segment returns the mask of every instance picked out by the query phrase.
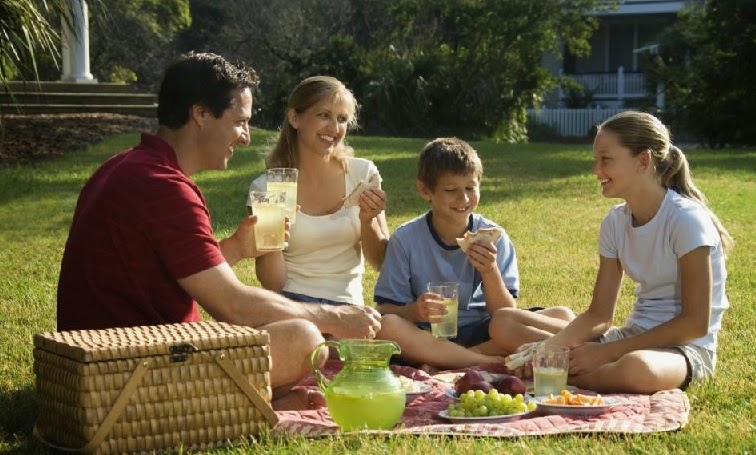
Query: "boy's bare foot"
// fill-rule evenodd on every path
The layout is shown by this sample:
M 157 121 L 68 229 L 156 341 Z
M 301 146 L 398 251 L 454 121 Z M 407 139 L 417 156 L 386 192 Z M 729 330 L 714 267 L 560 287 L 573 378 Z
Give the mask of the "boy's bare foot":
M 428 364 L 423 364 L 418 368 L 421 370 L 432 376 L 433 375 L 437 373 L 442 370 L 438 368 Z
M 286 394 L 279 397 L 273 400 L 272 405 L 273 409 L 277 411 L 296 410 L 306 410 L 317 409 L 326 406 L 325 398 L 322 391 L 304 388 L 297 388 L 291 390 Z

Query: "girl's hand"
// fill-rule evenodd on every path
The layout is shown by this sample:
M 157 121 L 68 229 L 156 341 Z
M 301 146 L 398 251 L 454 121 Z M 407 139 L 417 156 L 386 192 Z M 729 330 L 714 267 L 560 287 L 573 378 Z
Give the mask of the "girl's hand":
M 413 302 L 414 308 L 413 314 L 414 318 L 414 322 L 442 322 L 443 317 L 447 312 L 445 305 L 443 303 L 443 299 L 439 294 L 425 293 L 420 295 L 414 303 Z
M 569 359 L 569 375 L 582 375 L 590 373 L 596 370 L 603 365 L 613 360 L 608 354 L 607 349 L 607 345 L 595 342 L 589 342 L 570 350 Z
M 475 242 L 468 247 L 467 253 L 469 262 L 482 274 L 494 272 L 497 273 L 499 272 L 496 262 L 497 250 L 496 246 L 490 242 Z
M 369 222 L 386 209 L 386 195 L 384 191 L 377 188 L 365 190 L 360 196 L 359 203 L 360 210 L 359 217 L 361 222 Z

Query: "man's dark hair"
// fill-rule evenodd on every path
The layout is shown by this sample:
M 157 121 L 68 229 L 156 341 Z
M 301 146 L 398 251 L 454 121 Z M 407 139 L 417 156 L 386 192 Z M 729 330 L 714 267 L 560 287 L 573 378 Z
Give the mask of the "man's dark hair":
M 201 105 L 209 109 L 214 117 L 219 118 L 230 105 L 237 90 L 248 88 L 254 89 L 259 81 L 256 73 L 253 69 L 231 64 L 222 57 L 211 53 L 197 53 L 191 52 L 183 55 L 167 68 L 159 90 L 157 111 L 159 124 L 176 130 L 188 122 L 192 105 Z

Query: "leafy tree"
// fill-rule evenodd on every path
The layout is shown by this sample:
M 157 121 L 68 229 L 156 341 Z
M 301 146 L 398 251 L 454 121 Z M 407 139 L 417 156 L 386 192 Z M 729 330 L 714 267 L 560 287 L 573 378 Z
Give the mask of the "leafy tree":
M 401 135 L 451 134 L 477 136 L 495 136 L 504 140 L 525 140 L 525 109 L 535 103 L 556 81 L 541 65 L 542 52 L 557 50 L 562 43 L 579 56 L 588 49 L 588 38 L 595 27 L 593 20 L 583 15 L 584 11 L 601 3 L 596 0 L 347 0 L 293 0 L 286 2 L 271 2 L 267 0 L 240 0 L 216 3 L 210 0 L 191 0 L 194 24 L 185 34 L 181 49 L 212 50 L 253 65 L 262 78 L 256 120 L 267 126 L 279 125 L 287 94 L 300 79 L 318 73 L 326 73 L 340 78 L 353 90 L 362 105 L 361 122 L 366 130 Z M 204 42 L 191 39 L 201 35 Z
M 174 42 L 179 33 L 191 25 L 189 0 L 101 0 L 103 7 L 98 21 L 90 29 L 90 53 L 91 69 L 99 81 L 132 82 L 154 88 L 159 82 L 166 64 L 177 52 Z
M 753 125 L 753 120 L 756 116 L 756 88 L 753 83 L 753 76 L 756 72 L 756 3 L 750 0 L 703 0 L 691 3 L 690 7 L 681 13 L 679 22 L 661 37 L 659 53 L 652 63 L 654 79 L 663 81 L 666 89 L 666 101 L 672 121 L 676 128 L 683 129 L 704 140 L 712 147 L 719 147 L 728 144 L 756 144 L 756 129 Z

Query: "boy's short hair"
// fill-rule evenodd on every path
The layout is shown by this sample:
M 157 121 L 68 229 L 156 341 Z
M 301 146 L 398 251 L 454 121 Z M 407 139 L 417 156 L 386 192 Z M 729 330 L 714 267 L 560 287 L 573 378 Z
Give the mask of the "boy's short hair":
M 431 190 L 435 189 L 438 178 L 442 173 L 447 172 L 458 175 L 472 174 L 479 179 L 483 176 L 482 164 L 475 150 L 466 142 L 455 137 L 450 138 L 437 138 L 427 143 L 420 154 L 417 178 Z

